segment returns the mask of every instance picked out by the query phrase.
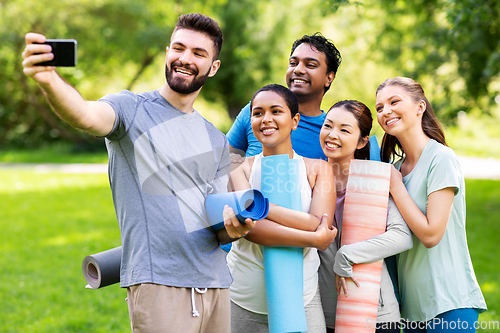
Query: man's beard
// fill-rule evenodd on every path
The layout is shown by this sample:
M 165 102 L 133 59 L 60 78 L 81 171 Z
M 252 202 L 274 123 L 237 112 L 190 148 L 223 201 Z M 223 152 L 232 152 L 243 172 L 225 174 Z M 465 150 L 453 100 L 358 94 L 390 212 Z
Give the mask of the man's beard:
M 182 66 L 179 62 L 175 62 L 171 64 L 170 68 L 165 64 L 165 74 L 166 80 L 170 88 L 174 91 L 178 93 L 187 95 L 192 93 L 200 89 L 206 81 L 209 75 L 211 69 L 204 75 L 198 77 L 198 70 L 194 67 L 186 66 Z M 181 78 L 174 78 L 173 76 L 174 72 L 173 67 L 180 67 L 188 69 L 193 72 L 195 76 L 193 80 L 189 83 L 185 80 Z

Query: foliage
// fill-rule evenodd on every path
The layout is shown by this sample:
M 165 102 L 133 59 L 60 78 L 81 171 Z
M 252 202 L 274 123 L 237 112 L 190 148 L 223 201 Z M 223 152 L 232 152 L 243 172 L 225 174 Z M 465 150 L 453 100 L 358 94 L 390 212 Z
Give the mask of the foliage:
M 486 113 L 494 103 L 494 99 L 500 90 L 490 85 L 499 79 L 500 63 L 500 2 L 493 0 L 478 1 L 468 0 L 432 0 L 400 1 L 383 0 L 374 2 L 380 9 L 380 21 L 384 22 L 373 50 L 382 51 L 378 56 L 383 56 L 388 63 L 399 70 L 399 75 L 411 77 L 422 83 L 435 109 L 447 122 L 462 110 L 468 112 L 476 108 Z
M 0 60 L 5 68 L 0 79 L 0 85 L 5 88 L 0 91 L 0 145 L 36 146 L 42 142 L 63 139 L 79 143 L 100 144 L 89 136 L 73 129 L 56 118 L 37 85 L 23 75 L 20 56 L 24 47 L 24 34 L 30 31 L 40 32 L 51 38 L 75 38 L 79 41 L 78 64 L 76 68 L 58 70 L 62 77 L 77 89 L 86 99 L 95 100 L 108 93 L 126 89 L 132 90 L 143 80 L 148 68 L 162 58 L 178 15 L 188 12 L 202 12 L 217 19 L 225 33 L 226 42 L 221 57 L 224 64 L 214 82 L 208 83 L 201 93 L 210 101 L 221 101 L 226 108 L 233 111 L 245 105 L 254 91 L 263 84 L 276 79 L 276 73 L 283 73 L 276 62 L 293 39 L 283 32 L 283 27 L 293 21 L 298 27 L 315 25 L 309 14 L 315 2 L 303 6 L 298 0 L 291 5 L 286 1 L 265 2 L 261 1 L 238 1 L 218 0 L 186 2 L 174 0 L 161 1 L 157 0 L 136 1 L 114 0 L 69 0 L 59 1 L 56 6 L 50 0 L 13 0 L 0 2 L 0 35 L 2 39 L 0 46 Z M 160 68 L 154 75 L 164 77 L 164 68 Z M 294 9 L 299 8 L 303 9 L 298 16 Z M 294 34 L 296 28 L 286 30 Z M 159 86 L 148 86 L 153 89 Z
M 206 83 L 206 90 L 210 90 L 209 94 L 203 95 L 212 100 L 222 100 L 231 116 L 235 117 L 243 106 L 248 102 L 255 91 L 263 82 L 272 82 L 276 73 L 275 68 L 284 68 L 283 64 L 279 63 L 284 49 L 288 46 L 288 40 L 279 34 L 278 30 L 282 31 L 287 17 L 281 9 L 278 13 L 277 8 L 283 9 L 282 1 L 270 2 L 263 2 L 251 0 L 243 0 L 239 1 L 227 1 L 220 9 L 220 20 L 223 24 L 222 28 L 224 32 L 224 43 L 220 54 L 221 64 L 221 69 L 219 73 Z M 275 13 L 273 20 L 268 20 L 269 15 L 263 15 L 262 12 Z
M 21 54 L 24 47 L 24 34 L 30 31 L 43 33 L 49 38 L 76 38 L 79 43 L 77 68 L 62 68 L 58 70 L 62 77 L 79 91 L 87 99 L 94 100 L 100 97 L 119 81 L 119 88 L 110 91 L 115 92 L 121 89 L 132 89 L 145 70 L 165 49 L 178 16 L 185 11 L 207 11 L 216 1 L 183 5 L 174 0 L 166 1 L 155 0 L 139 1 L 109 0 L 71 0 L 59 1 L 55 6 L 53 1 L 43 0 L 15 0 L 5 2 L 0 5 L 0 33 L 3 41 L 0 45 L 0 61 L 5 64 L 5 70 L 0 77 L 0 85 L 6 88 L 0 91 L 0 121 L 3 125 L 0 129 L 0 144 L 6 144 L 22 146 L 36 146 L 42 142 L 61 138 L 79 143 L 99 144 L 100 140 L 94 140 L 88 135 L 72 129 L 54 115 L 40 90 L 33 81 L 26 78 L 22 73 Z
M 500 106 L 493 110 L 491 115 L 487 114 L 481 114 L 476 111 L 469 114 L 462 112 L 459 113 L 456 125 L 449 127 L 445 130 L 447 142 L 454 150 L 458 155 L 500 159 L 500 134 L 498 130 L 500 126 Z
M 323 10 L 327 13 L 334 13 L 342 7 L 340 6 L 355 5 L 357 6 L 362 4 L 362 3 L 358 1 L 348 0 L 322 0 L 321 3 Z
M 335 42 L 345 59 L 330 91 L 325 97 L 324 109 L 340 99 L 360 99 L 373 108 L 374 92 L 378 84 L 388 77 L 398 75 L 410 76 L 421 82 L 438 115 L 448 124 L 453 123 L 460 110 L 473 114 L 491 113 L 495 97 L 500 94 L 500 2 L 493 0 L 419 0 L 413 1 L 367 0 L 249 1 L 209 0 L 205 1 L 155 0 L 64 0 L 56 2 L 45 0 L 0 0 L 0 67 L 2 71 L 0 85 L 0 146 L 37 147 L 45 143 L 64 140 L 81 145 L 101 146 L 101 141 L 71 128 L 55 116 L 38 86 L 22 74 L 21 55 L 24 45 L 24 34 L 29 31 L 41 32 L 52 38 L 76 38 L 79 43 L 77 68 L 59 69 L 60 75 L 87 99 L 94 100 L 106 94 L 125 89 L 140 91 L 155 89 L 164 82 L 164 52 L 177 17 L 186 12 L 202 12 L 217 19 L 224 32 L 225 40 L 221 54 L 222 66 L 216 76 L 208 80 L 199 98 L 233 118 L 260 86 L 273 82 L 284 84 L 284 76 L 292 42 L 304 34 L 320 31 Z M 228 121 L 223 119 L 221 130 L 227 131 Z
M 133 82 L 133 75 L 126 76 L 126 71 L 121 70 L 132 63 L 136 73 L 160 52 L 165 42 L 165 26 L 171 27 L 176 17 L 175 12 L 161 13 L 160 1 L 148 1 L 149 6 L 142 6 L 138 3 L 118 0 L 100 1 L 83 0 L 79 1 L 70 0 L 60 1 L 55 6 L 53 1 L 41 0 L 6 1 L 0 8 L 0 34 L 5 42 L 0 43 L 0 57 L 5 64 L 6 72 L 0 77 L 0 84 L 5 87 L 0 93 L 0 120 L 3 125 L 0 129 L 0 144 L 10 143 L 34 146 L 41 141 L 49 141 L 60 137 L 76 142 L 92 141 L 89 136 L 73 130 L 56 118 L 35 83 L 25 77 L 22 72 L 20 56 L 24 47 L 24 34 L 30 31 L 41 32 L 50 38 L 76 38 L 80 43 L 77 69 L 63 69 L 59 71 L 65 80 L 90 98 L 94 98 L 99 88 L 106 83 L 108 77 L 116 77 L 115 73 Z
M 293 41 L 305 34 L 310 34 L 319 30 L 322 14 L 318 1 L 291 1 L 287 0 L 267 1 L 241 0 L 239 1 L 228 1 L 216 9 L 224 34 L 224 44 L 220 55 L 221 63 L 221 69 L 217 75 L 207 82 L 205 98 L 214 101 L 221 100 L 232 119 L 236 116 L 243 106 L 247 104 L 256 90 L 267 83 L 279 83 L 285 85 L 285 74 L 287 67 L 287 62 Z M 335 0 L 331 2 L 341 5 L 344 1 Z
M 450 42 L 448 49 L 456 52 L 458 59 L 458 69 L 460 76 L 464 77 L 467 84 L 467 91 L 474 99 L 488 93 L 488 85 L 492 78 L 500 73 L 500 2 L 493 0 L 488 0 L 480 2 L 469 0 L 455 0 L 449 1 L 449 7 L 445 9 L 448 23 L 450 24 L 449 35 L 451 35 Z

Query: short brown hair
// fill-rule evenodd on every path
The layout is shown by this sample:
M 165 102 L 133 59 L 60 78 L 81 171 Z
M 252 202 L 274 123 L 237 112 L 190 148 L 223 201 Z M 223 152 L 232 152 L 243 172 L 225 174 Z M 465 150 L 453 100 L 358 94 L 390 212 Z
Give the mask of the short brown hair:
M 220 28 L 217 22 L 213 19 L 207 16 L 200 13 L 192 13 L 188 14 L 182 15 L 178 18 L 178 20 L 175 27 L 174 32 L 180 29 L 186 29 L 200 32 L 205 34 L 209 36 L 212 40 L 214 44 L 214 48 L 215 52 L 214 60 L 218 58 L 222 46 L 223 40 L 223 36 Z

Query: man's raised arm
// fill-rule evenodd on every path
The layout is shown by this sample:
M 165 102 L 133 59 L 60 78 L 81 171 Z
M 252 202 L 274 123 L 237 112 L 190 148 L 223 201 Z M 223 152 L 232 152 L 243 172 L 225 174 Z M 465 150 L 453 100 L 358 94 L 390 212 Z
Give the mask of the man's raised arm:
M 43 91 L 57 114 L 72 126 L 76 128 L 84 130 L 96 136 L 104 136 L 111 132 L 113 127 L 116 115 L 112 107 L 108 104 L 103 102 L 85 101 L 78 91 L 68 84 L 58 75 L 53 66 L 35 66 L 35 64 L 54 59 L 50 45 L 36 43 L 45 43 L 46 37 L 40 34 L 33 33 L 29 33 L 25 35 L 26 45 L 23 55 L 23 70 L 26 75 L 34 79 Z

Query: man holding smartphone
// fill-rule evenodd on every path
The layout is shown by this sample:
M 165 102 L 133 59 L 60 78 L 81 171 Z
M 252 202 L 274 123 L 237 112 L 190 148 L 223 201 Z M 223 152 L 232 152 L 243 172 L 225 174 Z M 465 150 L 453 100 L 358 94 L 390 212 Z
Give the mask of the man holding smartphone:
M 24 73 L 36 81 L 59 116 L 73 126 L 105 139 L 109 155 L 109 174 L 114 203 L 120 229 L 123 250 L 120 279 L 121 287 L 126 287 L 132 328 L 132 332 L 230 332 L 229 287 L 232 281 L 225 259 L 225 253 L 219 246 L 216 235 L 208 225 L 204 204 L 206 195 L 226 191 L 230 162 L 227 138 L 192 107 L 207 77 L 215 75 L 220 65 L 218 57 L 222 43 L 222 34 L 216 21 L 202 14 L 188 14 L 179 17 L 166 52 L 165 84 L 157 90 L 137 94 L 127 91 L 105 96 L 97 101 L 85 101 L 80 94 L 60 77 L 52 66 L 36 66 L 53 58 L 50 45 L 44 45 L 45 36 L 28 32 L 23 57 Z M 242 225 L 235 221 L 217 234 L 218 238 L 239 238 L 253 228 L 253 222 Z

